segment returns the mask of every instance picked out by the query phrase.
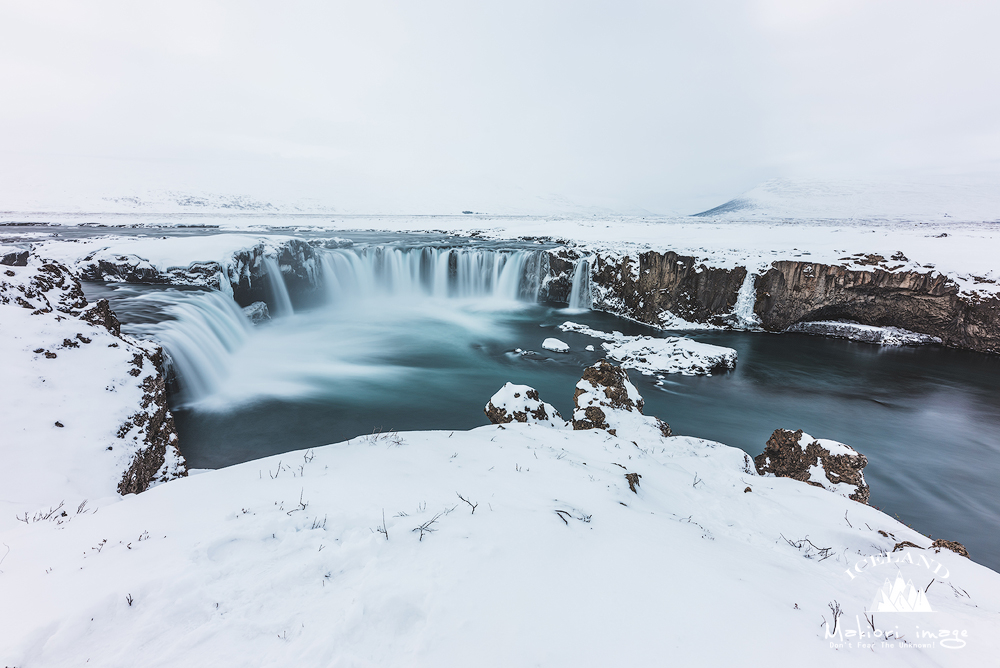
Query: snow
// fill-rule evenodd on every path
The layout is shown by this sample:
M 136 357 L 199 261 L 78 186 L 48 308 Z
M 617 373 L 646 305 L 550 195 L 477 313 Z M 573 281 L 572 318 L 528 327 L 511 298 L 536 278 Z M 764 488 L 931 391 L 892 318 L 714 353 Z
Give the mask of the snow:
M 15 515 L 31 518 L 63 503 L 68 514 L 53 521 L 66 522 L 76 518 L 76 509 L 85 500 L 90 511 L 118 499 L 117 486 L 142 442 L 134 426 L 120 439 L 117 433 L 131 416 L 144 410 L 142 382 L 154 372 L 148 358 L 137 377 L 130 374 L 134 357 L 154 352 L 156 346 L 124 337 L 114 337 L 107 329 L 88 323 L 68 312 L 73 298 L 69 289 L 33 290 L 31 281 L 40 275 L 43 261 L 32 254 L 26 267 L 1 267 L 0 280 L 0 432 L 0 531 L 16 525 Z M 175 474 L 183 467 L 177 455 L 168 449 L 165 474 Z M 19 298 L 36 310 L 26 308 L 14 301 Z M 39 312 L 51 306 L 55 310 Z
M 67 225 L 93 224 L 177 226 L 192 223 L 218 225 L 219 231 L 242 232 L 272 228 L 348 231 L 426 232 L 429 228 L 457 235 L 475 235 L 481 239 L 509 240 L 528 236 L 537 238 L 539 231 L 580 253 L 631 256 L 647 251 L 672 252 L 694 257 L 696 263 L 719 268 L 745 267 L 752 274 L 766 270 L 775 261 L 785 260 L 837 265 L 860 271 L 874 271 L 864 256 L 879 255 L 885 259 L 877 268 L 946 275 L 965 296 L 1000 294 L 1000 272 L 994 260 L 1000 252 L 1000 209 L 994 208 L 992 215 L 958 217 L 846 216 L 823 215 L 820 206 L 816 215 L 786 216 L 778 209 L 762 215 L 726 212 L 717 215 L 692 217 L 644 216 L 438 216 L 292 215 L 288 214 L 209 216 L 94 214 L 18 214 L 17 221 Z M 158 266 L 185 266 L 195 258 L 217 262 L 238 249 L 234 245 L 250 246 L 260 238 L 244 234 L 221 234 L 171 239 L 169 257 L 150 257 L 153 240 L 136 240 L 127 246 L 110 252 L 133 253 Z M 243 237 L 243 241 L 226 241 L 223 237 Z M 280 240 L 281 235 L 266 235 L 269 239 Z M 56 240 L 52 245 L 65 245 L 66 241 Z M 78 258 L 86 253 L 69 251 Z M 197 251 L 199 245 L 213 252 Z M 639 268 L 632 266 L 633 278 Z
M 542 348 L 548 350 L 562 353 L 569 352 L 570 346 L 561 340 L 550 337 L 544 340 L 541 345 Z
M 711 375 L 713 370 L 735 368 L 737 357 L 735 349 L 703 343 L 683 337 L 672 337 L 628 336 L 616 331 L 611 333 L 600 331 L 578 323 L 568 321 L 559 326 L 559 330 L 576 332 L 608 341 L 602 345 L 608 356 L 626 368 L 635 369 L 646 375 L 659 375 L 673 373 L 685 375 Z
M 314 666 L 339 665 L 422 666 L 479 665 L 619 665 L 624 652 L 634 665 L 661 665 L 664 655 L 681 665 L 764 665 L 779 653 L 813 665 L 842 665 L 848 652 L 853 665 L 984 665 L 996 655 L 1000 576 L 951 552 L 891 552 L 894 541 L 909 540 L 925 547 L 930 541 L 878 511 L 800 482 L 748 474 L 741 450 L 686 437 L 630 442 L 598 430 L 566 431 L 526 423 L 461 431 L 398 433 L 398 443 L 376 436 L 273 457 L 168 483 L 57 527 L 43 522 L 6 531 L 1 538 L 10 548 L 0 573 L 0 654 L 15 665 L 81 665 L 89 659 L 105 666 L 199 665 Z M 969 631 L 963 652 L 932 649 L 853 651 L 831 649 L 822 624 L 834 599 L 846 610 L 839 628 L 853 629 L 891 568 L 910 578 L 938 579 L 927 595 L 935 613 L 931 627 Z M 873 566 L 867 560 L 903 559 L 908 553 L 919 562 Z M 942 567 L 924 578 L 921 555 Z M 636 494 L 628 490 L 626 472 L 641 474 Z M 924 620 L 893 619 L 905 633 Z
M 895 327 L 884 327 L 864 325 L 855 322 L 835 321 L 813 321 L 797 323 L 785 331 L 827 336 L 871 343 L 887 346 L 903 346 L 937 344 L 942 343 L 940 338 Z
M 491 412 L 500 414 L 503 423 L 507 424 L 512 421 L 541 424 L 555 428 L 568 428 L 568 424 L 553 406 L 540 400 L 537 390 L 529 386 L 507 382 L 503 387 L 492 396 L 485 409 L 488 416 Z

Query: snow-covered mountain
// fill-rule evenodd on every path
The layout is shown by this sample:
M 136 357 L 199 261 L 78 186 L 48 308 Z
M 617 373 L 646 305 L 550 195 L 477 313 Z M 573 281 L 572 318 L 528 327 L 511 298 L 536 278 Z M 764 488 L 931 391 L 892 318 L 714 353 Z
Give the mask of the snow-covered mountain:
M 905 180 L 847 180 L 839 181 L 800 179 L 776 179 L 765 182 L 716 207 L 694 215 L 701 217 L 763 220 L 772 219 L 891 219 L 986 221 L 1000 221 L 1000 177 L 986 175 L 960 179 L 953 177 L 938 179 Z

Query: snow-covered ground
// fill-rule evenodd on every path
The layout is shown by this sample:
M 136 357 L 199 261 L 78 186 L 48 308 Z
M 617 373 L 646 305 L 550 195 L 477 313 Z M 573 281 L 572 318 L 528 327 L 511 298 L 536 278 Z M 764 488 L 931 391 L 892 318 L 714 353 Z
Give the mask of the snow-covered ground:
M 951 552 L 892 547 L 905 540 L 925 548 L 931 541 L 877 510 L 799 481 L 756 476 L 741 450 L 686 437 L 644 439 L 515 423 L 460 432 L 391 433 L 264 459 L 167 483 L 59 526 L 43 521 L 3 532 L 0 571 L 0 656 L 11 665 L 210 666 L 577 666 L 640 665 L 757 665 L 790 659 L 811 665 L 987 665 L 996 658 L 1000 613 L 1000 575 Z M 885 582 L 898 574 L 926 592 L 933 614 L 878 614 L 871 629 L 864 614 Z M 641 475 L 634 494 L 625 476 Z M 924 648 L 900 648 L 901 642 L 929 644 Z M 842 612 L 835 629 L 832 608 Z
M 139 495 L 118 496 L 113 489 L 129 451 L 115 434 L 142 396 L 127 342 L 72 318 L 7 304 L 0 306 L 2 450 L 6 466 L 0 480 L 0 662 L 18 666 L 334 665 L 357 666 L 542 665 L 761 665 L 789 657 L 813 665 L 987 665 L 999 652 L 1000 575 L 950 551 L 926 550 L 932 541 L 873 508 L 795 480 L 757 476 L 747 455 L 735 448 L 689 437 L 664 437 L 645 420 L 614 421 L 616 433 L 514 423 L 458 432 L 383 433 L 169 481 Z M 866 614 L 897 575 L 923 592 L 933 612 Z M 196 237 L 184 249 L 147 260 L 166 267 L 199 258 L 217 261 L 235 247 L 199 246 Z M 35 267 L 5 268 L 13 285 Z M 63 503 L 68 515 L 38 513 Z M 612 347 L 642 343 L 612 338 Z M 27 523 L 12 519 L 27 510 Z
M 151 385 L 158 373 L 151 358 L 159 351 L 156 345 L 113 334 L 106 328 L 77 316 L 89 308 L 77 282 L 63 270 L 32 255 L 24 267 L 0 266 L 0 462 L 0 531 L 18 524 L 17 515 L 27 522 L 62 505 L 50 521 L 65 522 L 118 498 L 117 487 L 139 449 L 145 446 L 145 433 L 158 407 L 149 401 L 158 391 Z M 160 478 L 169 477 L 183 470 L 176 449 L 168 447 Z
M 606 341 L 602 345 L 608 356 L 627 368 L 635 369 L 646 375 L 660 375 L 674 373 L 686 375 L 711 375 L 712 370 L 734 369 L 737 361 L 737 352 L 730 348 L 703 343 L 684 337 L 670 337 L 628 336 L 616 331 L 610 332 L 599 331 L 582 324 L 567 321 L 557 327 L 563 331 L 573 331 Z

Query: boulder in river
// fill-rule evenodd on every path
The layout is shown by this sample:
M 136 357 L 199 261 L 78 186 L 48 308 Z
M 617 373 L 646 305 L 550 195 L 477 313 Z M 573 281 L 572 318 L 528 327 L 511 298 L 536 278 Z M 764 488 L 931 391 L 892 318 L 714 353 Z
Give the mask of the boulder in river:
M 568 426 L 555 408 L 549 404 L 541 401 L 537 390 L 527 385 L 518 385 L 508 382 L 497 392 L 492 396 L 484 411 L 492 424 L 505 424 L 513 422 L 531 423 L 563 428 Z
M 868 462 L 866 457 L 848 445 L 827 439 L 816 439 L 800 430 L 793 431 L 777 428 L 767 442 L 764 451 L 753 460 L 758 474 L 792 478 L 842 495 L 866 505 L 869 498 L 869 488 L 864 479 L 863 470 Z

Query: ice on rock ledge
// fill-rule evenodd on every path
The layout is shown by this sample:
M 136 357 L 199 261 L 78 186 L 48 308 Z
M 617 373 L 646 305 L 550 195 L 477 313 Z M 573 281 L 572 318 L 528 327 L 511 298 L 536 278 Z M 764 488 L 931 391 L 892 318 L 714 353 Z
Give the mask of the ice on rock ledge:
M 812 321 L 797 323 L 791 326 L 785 331 L 841 338 L 887 346 L 913 346 L 933 344 L 938 344 L 942 342 L 940 338 L 895 327 L 885 327 L 865 325 L 859 323 L 842 321 Z
M 542 348 L 551 351 L 564 353 L 570 351 L 570 346 L 564 342 L 558 339 L 549 337 L 545 339 L 542 344 Z

